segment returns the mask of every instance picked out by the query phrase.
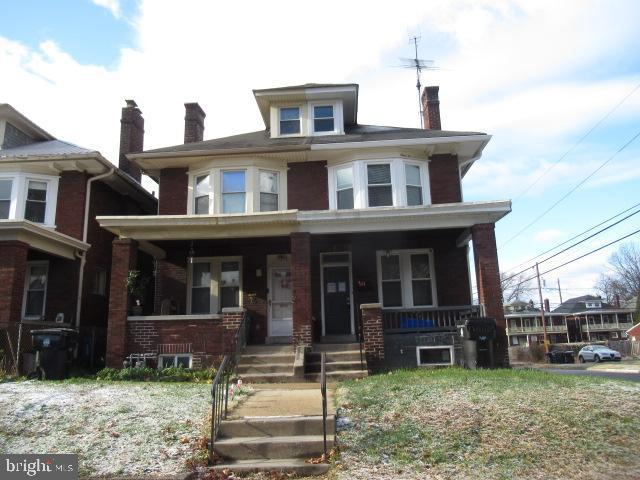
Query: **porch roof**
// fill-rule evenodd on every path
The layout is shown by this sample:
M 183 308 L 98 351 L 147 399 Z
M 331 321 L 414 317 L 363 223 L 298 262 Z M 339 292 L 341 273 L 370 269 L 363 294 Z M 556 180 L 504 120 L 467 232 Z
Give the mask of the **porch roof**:
M 292 210 L 246 214 L 186 215 L 126 216 L 100 216 L 96 219 L 102 227 L 122 238 L 130 238 L 138 240 L 163 240 L 245 238 L 288 235 L 295 232 L 308 232 L 312 234 L 322 234 L 425 230 L 453 228 L 467 228 L 480 223 L 494 223 L 511 211 L 511 201 L 494 201 L 490 202 L 470 202 L 432 205 L 415 207 L 388 207 L 371 209 L 306 211 Z
M 81 241 L 77 239 L 32 222 L 24 220 L 19 221 L 13 220 L 0 220 L 0 241 L 19 241 L 27 244 L 32 248 L 50 254 L 69 259 L 76 259 L 76 251 L 85 251 L 90 248 L 90 244 Z

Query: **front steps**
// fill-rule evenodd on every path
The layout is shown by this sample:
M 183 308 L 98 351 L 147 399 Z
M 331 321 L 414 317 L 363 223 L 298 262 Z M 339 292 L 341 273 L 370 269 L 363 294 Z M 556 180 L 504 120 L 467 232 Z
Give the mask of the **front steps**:
M 306 354 L 305 363 L 305 380 L 312 382 L 319 382 L 321 369 L 321 353 L 325 353 L 326 363 L 325 362 L 327 382 L 333 382 L 366 377 L 368 373 L 366 360 L 362 351 L 362 358 L 359 343 L 320 343 L 313 346 L 312 351 Z
M 245 473 L 263 471 L 293 472 L 299 475 L 317 475 L 325 473 L 328 469 L 328 464 L 312 464 L 304 461 L 308 459 L 320 457 L 323 453 L 323 431 L 322 416 L 285 416 L 281 417 L 247 417 L 236 420 L 228 420 L 221 423 L 219 436 L 214 445 L 214 452 L 222 458 L 222 463 L 215 465 L 213 469 L 220 470 L 228 469 L 235 473 Z M 329 450 L 334 446 L 335 432 L 335 417 L 331 414 L 327 418 L 327 449 Z
M 258 346 L 247 346 L 239 360 L 236 370 L 237 375 L 246 383 L 288 383 L 296 381 L 293 374 L 294 358 L 294 351 L 292 345 L 262 345 Z

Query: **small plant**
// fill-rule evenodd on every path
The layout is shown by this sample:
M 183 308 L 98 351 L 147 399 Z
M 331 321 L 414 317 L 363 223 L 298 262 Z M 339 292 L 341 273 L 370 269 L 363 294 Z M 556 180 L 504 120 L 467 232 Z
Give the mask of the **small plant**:
M 128 291 L 131 295 L 136 303 L 137 306 L 139 306 L 143 303 L 146 291 L 147 286 L 150 280 L 148 276 L 143 275 L 140 270 L 129 270 L 126 281 L 126 286 Z
M 121 369 L 105 368 L 99 371 L 96 375 L 97 380 L 110 381 L 143 381 L 166 382 L 207 382 L 211 380 L 215 374 L 216 369 L 212 368 L 200 370 L 193 370 L 180 367 L 170 367 L 158 370 L 146 367 L 129 367 Z

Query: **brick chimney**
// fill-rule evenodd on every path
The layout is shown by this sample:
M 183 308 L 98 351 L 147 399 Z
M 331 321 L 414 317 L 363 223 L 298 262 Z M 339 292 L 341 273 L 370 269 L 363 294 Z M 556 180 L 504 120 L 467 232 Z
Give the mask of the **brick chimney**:
M 425 129 L 441 130 L 441 126 L 439 102 L 439 98 L 438 94 L 439 90 L 439 86 L 428 86 L 423 89 L 421 100 L 422 100 L 423 116 L 423 125 Z
M 119 162 L 119 168 L 128 174 L 137 181 L 141 182 L 141 173 L 139 168 L 125 156 L 125 154 L 142 152 L 144 140 L 144 121 L 142 114 L 134 100 L 126 100 L 126 107 L 122 108 L 120 141 Z
M 544 300 L 544 307 L 546 313 L 550 312 L 550 303 L 548 298 L 547 298 L 545 299 Z
M 185 120 L 184 139 L 184 143 L 191 143 L 203 141 L 204 125 L 204 121 L 206 114 L 197 102 L 190 103 L 185 103 Z

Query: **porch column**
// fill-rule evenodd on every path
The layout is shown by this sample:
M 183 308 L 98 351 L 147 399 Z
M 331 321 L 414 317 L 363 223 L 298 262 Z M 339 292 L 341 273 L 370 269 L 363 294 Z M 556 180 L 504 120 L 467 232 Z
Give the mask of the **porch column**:
M 497 327 L 497 337 L 495 342 L 496 352 L 496 365 L 505 367 L 509 366 L 508 349 L 502 299 L 502 293 L 495 235 L 495 223 L 486 223 L 475 225 L 471 228 L 475 263 L 476 278 L 479 300 L 485 307 L 486 316 L 495 318 Z
M 138 245 L 136 241 L 129 239 L 115 239 L 112 244 L 112 261 L 110 285 L 109 306 L 107 337 L 106 366 L 112 368 L 122 368 L 123 362 L 126 352 L 127 319 L 129 308 L 129 296 L 126 286 L 126 281 L 129 270 L 135 269 L 137 265 L 137 253 Z
M 381 305 L 380 303 L 371 303 L 369 304 L 361 304 L 362 318 L 362 326 L 364 346 L 367 362 L 369 368 L 375 367 L 383 362 L 385 358 L 384 335 Z
M 16 323 L 21 320 L 23 299 L 25 286 L 25 281 L 27 258 L 29 246 L 25 243 L 18 241 L 5 241 L 0 243 L 0 251 L 3 253 L 0 256 L 0 329 L 7 328 L 12 321 Z
M 305 232 L 291 233 L 291 253 L 293 296 L 293 344 L 296 346 L 312 345 L 312 303 L 311 280 L 311 238 L 309 233 Z

